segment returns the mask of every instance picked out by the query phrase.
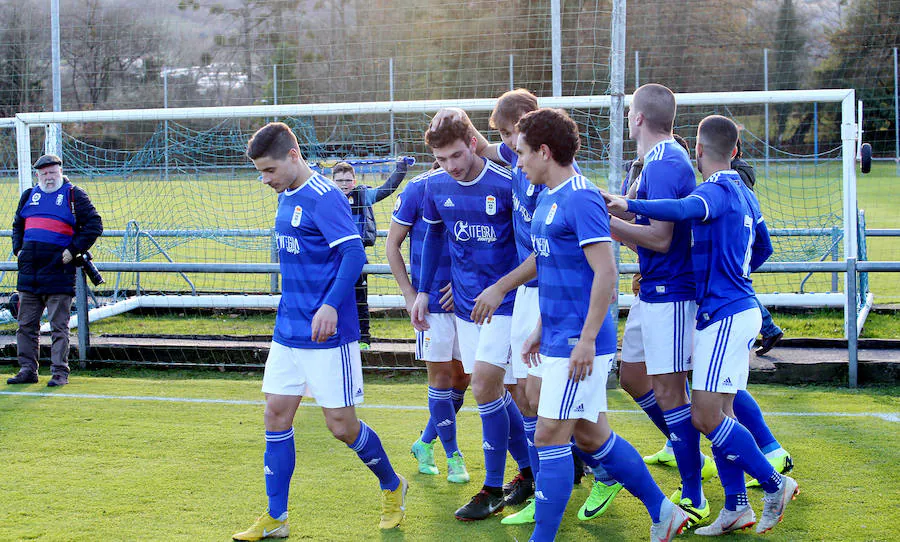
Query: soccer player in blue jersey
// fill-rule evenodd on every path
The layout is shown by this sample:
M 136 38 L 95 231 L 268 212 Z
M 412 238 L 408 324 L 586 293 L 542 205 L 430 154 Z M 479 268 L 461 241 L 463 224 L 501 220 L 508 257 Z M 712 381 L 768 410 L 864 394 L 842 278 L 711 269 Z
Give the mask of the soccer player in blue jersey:
M 540 467 L 534 441 L 541 382 L 540 366 L 526 367 L 517 354 L 539 318 L 538 291 L 536 277 L 522 274 L 522 269 L 517 268 L 481 293 L 476 300 L 475 321 L 480 322 L 490 317 L 509 291 L 516 290 L 516 297 L 512 317 L 511 346 L 513 357 L 512 373 L 518 383 L 510 388 L 522 412 L 532 473 L 535 477 Z M 531 183 L 518 164 L 516 149 L 518 134 L 516 124 L 525 114 L 538 109 L 537 97 L 525 89 L 515 89 L 500 95 L 490 117 L 490 126 L 499 132 L 502 143 L 492 144 L 471 125 L 477 141 L 477 154 L 510 167 L 512 178 L 513 206 L 513 224 L 520 267 L 532 255 L 531 234 L 531 220 L 543 185 Z M 587 520 L 599 517 L 609 506 L 622 487 L 600 467 L 594 469 L 595 481 L 590 494 L 578 512 L 579 519 Z M 519 473 L 512 481 L 506 493 L 506 507 L 522 503 L 533 494 L 533 480 Z M 534 522 L 534 499 L 529 499 L 528 504 L 521 510 L 502 519 L 502 524 L 522 524 Z M 438 125 L 443 117 L 460 118 L 472 123 L 462 109 L 441 111 L 432 123 Z M 583 467 L 582 461 L 577 461 L 575 468 L 576 479 Z M 578 166 L 574 161 L 572 166 L 580 173 Z
M 531 234 L 537 272 L 540 312 L 538 324 L 523 346 L 522 356 L 529 365 L 539 364 L 543 367 L 535 440 L 540 460 L 536 489 L 535 528 L 530 540 L 537 542 L 554 540 L 572 491 L 572 435 L 593 465 L 599 464 L 643 503 L 652 519 L 651 540 L 668 542 L 688 523 L 688 514 L 668 500 L 653 480 L 637 451 L 623 438 L 612 432 L 606 417 L 606 380 L 616 356 L 616 329 L 609 305 L 614 296 L 617 271 L 610 237 L 608 213 L 600 191 L 573 168 L 573 158 L 580 144 L 577 126 L 562 110 L 540 109 L 524 116 L 518 123 L 517 161 L 532 183 L 545 186 L 533 216 Z
M 454 483 L 467 483 L 469 476 L 456 439 L 456 414 L 461 406 L 470 378 L 463 369 L 450 291 L 450 255 L 445 249 L 440 256 L 433 283 L 436 287 L 429 292 L 429 313 L 425 316 L 430 329 L 416 332 L 416 359 L 426 362 L 428 377 L 428 405 L 430 417 L 422 436 L 412 445 L 411 452 L 417 460 L 420 473 L 434 475 L 439 473 L 434 458 L 434 439 L 440 436 L 447 458 L 447 480 Z M 396 201 L 385 247 L 385 252 L 393 274 L 405 299 L 407 311 L 411 314 L 420 281 L 422 244 L 428 224 L 422 218 L 423 199 L 428 178 L 432 172 L 426 172 L 410 181 Z M 410 240 L 410 280 L 400 246 L 408 236 Z
M 246 531 L 233 535 L 234 540 L 255 540 L 287 537 L 289 533 L 287 506 L 289 487 L 295 464 L 293 419 L 303 396 L 313 397 L 322 409 L 327 426 L 334 436 L 348 445 L 377 477 L 382 491 L 381 529 L 397 527 L 404 516 L 408 482 L 395 472 L 375 431 L 357 418 L 354 405 L 363 401 L 363 382 L 358 342 L 359 328 L 353 289 L 365 259 L 363 247 L 346 198 L 330 180 L 312 171 L 301 155 L 296 137 L 285 123 L 273 122 L 258 130 L 248 142 L 247 155 L 261 174 L 259 179 L 279 194 L 275 228 L 282 279 L 282 295 L 277 314 L 273 339 L 264 372 L 262 390 L 266 395 L 264 465 L 268 510 Z
M 430 224 L 423 242 L 422 267 L 417 297 L 411 314 L 413 325 L 420 331 L 428 330 L 426 316 L 443 243 L 449 243 L 452 285 L 458 337 L 464 370 L 472 375 L 471 384 L 482 421 L 486 476 L 483 488 L 454 515 L 461 520 L 478 520 L 486 518 L 502 509 L 504 505 L 502 485 L 509 440 L 517 441 L 521 450 L 527 450 L 521 414 L 503 384 L 511 358 L 509 338 L 514 295 L 507 295 L 492 318 L 479 326 L 473 320 L 474 300 L 483 290 L 516 266 L 516 255 L 512 227 L 513 206 L 509 172 L 504 168 L 477 156 L 475 152 L 475 139 L 467 123 L 458 119 L 432 126 L 425 132 L 425 139 L 441 168 L 428 177 L 423 202 L 422 218 Z M 518 468 L 530 470 L 526 453 Z
M 609 195 L 610 208 L 668 221 L 692 220 L 693 268 L 697 283 L 696 297 L 698 306 L 693 344 L 694 362 L 692 424 L 710 440 L 725 492 L 725 506 L 714 523 L 695 532 L 702 535 L 718 535 L 745 528 L 756 523 L 756 517 L 747 500 L 744 472 L 758 480 L 765 491 L 764 506 L 756 531 L 763 534 L 782 520 L 786 506 L 799 491 L 796 481 L 785 475 L 780 475 L 767 460 L 750 433 L 734 416 L 733 403 L 737 391 L 746 389 L 749 372 L 749 352 L 761 325 L 761 317 L 749 275 L 772 254 L 772 245 L 755 196 L 743 183 L 737 172 L 731 169 L 730 163 L 736 151 L 737 129 L 732 121 L 722 116 L 712 115 L 705 118 L 698 127 L 696 160 L 704 181 L 687 198 L 626 201 Z
M 625 387 L 660 430 L 671 440 L 682 482 L 681 494 L 675 493 L 672 497 L 691 517 L 691 524 L 696 525 L 710 519 L 709 505 L 703 493 L 701 468 L 708 462 L 707 477 L 714 475 L 715 466 L 712 460 L 705 461 L 700 451 L 700 435 L 690 421 L 691 404 L 686 389 L 687 376 L 692 366 L 691 350 L 696 290 L 690 259 L 690 225 L 688 221 L 672 222 L 653 220 L 639 214 L 622 218 L 634 218 L 632 223 L 613 214 L 610 225 L 613 236 L 624 243 L 637 246 L 641 276 L 639 300 L 629 313 L 623 340 L 620 376 Z M 646 84 L 635 90 L 628 112 L 629 133 L 644 157 L 644 165 L 638 182 L 637 197 L 644 199 L 677 198 L 688 196 L 696 184 L 695 174 L 687 153 L 675 140 L 672 132 L 676 108 L 674 94 L 661 84 Z M 646 389 L 637 390 L 629 381 L 646 383 Z

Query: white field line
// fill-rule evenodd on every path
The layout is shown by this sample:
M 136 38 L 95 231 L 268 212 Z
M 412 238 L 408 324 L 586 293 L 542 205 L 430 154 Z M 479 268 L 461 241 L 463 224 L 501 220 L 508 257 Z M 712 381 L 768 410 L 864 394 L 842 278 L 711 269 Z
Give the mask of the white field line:
M 266 403 L 262 400 L 233 400 L 229 399 L 146 396 L 109 395 L 97 394 L 78 394 L 39 392 L 0 391 L 0 395 L 11 396 L 44 397 L 101 400 L 114 400 L 156 402 L 185 403 L 235 405 L 250 405 L 261 406 Z M 764 412 L 767 417 L 816 417 L 859 418 L 872 417 L 894 423 L 900 423 L 900 413 L 856 413 L 834 412 Z M 367 409 L 403 411 L 428 411 L 427 405 L 396 405 L 364 404 L 358 405 L 358 408 Z M 608 413 L 625 414 L 645 414 L 642 410 L 613 410 Z M 318 407 L 314 402 L 304 402 L 300 406 L 311 407 Z M 465 407 L 462 411 L 477 412 L 477 408 Z

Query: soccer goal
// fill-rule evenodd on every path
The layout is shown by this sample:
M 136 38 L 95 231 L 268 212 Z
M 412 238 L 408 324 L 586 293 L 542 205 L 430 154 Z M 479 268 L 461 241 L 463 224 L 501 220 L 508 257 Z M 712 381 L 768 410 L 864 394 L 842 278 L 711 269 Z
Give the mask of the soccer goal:
M 338 159 L 357 164 L 359 183 L 379 186 L 391 172 L 396 154 L 415 156 L 419 163 L 408 172 L 408 179 L 430 167 L 431 159 L 421 137 L 432 114 L 444 106 L 462 107 L 470 112 L 474 122 L 494 140 L 500 139 L 487 129 L 487 118 L 495 99 L 468 99 L 227 107 L 121 110 L 19 114 L 14 121 L 18 164 L 18 191 L 32 186 L 32 130 L 45 128 L 45 150 L 62 155 L 65 174 L 88 191 L 104 218 L 106 233 L 95 249 L 95 260 L 120 264 L 93 296 L 97 305 L 91 318 L 142 308 L 277 308 L 279 287 L 271 230 L 276 196 L 257 181 L 257 174 L 243 154 L 249 135 L 266 120 L 279 119 L 289 124 L 298 136 L 304 156 L 325 171 Z M 724 114 L 743 126 L 744 153 L 757 170 L 757 194 L 773 235 L 774 263 L 841 260 L 858 256 L 855 151 L 858 134 L 853 90 L 811 90 L 678 94 L 677 132 L 693 143 L 698 121 L 710 113 Z M 540 105 L 566 109 L 581 127 L 582 147 L 576 158 L 584 171 L 598 186 L 613 187 L 623 174 L 610 170 L 610 148 L 623 148 L 626 161 L 635 153 L 631 141 L 618 141 L 610 126 L 611 96 L 541 97 Z M 783 156 L 763 158 L 758 132 L 765 107 L 781 104 L 816 104 L 832 135 L 814 160 Z M 763 303 L 774 306 L 844 307 L 846 286 L 841 275 L 798 273 L 761 273 L 753 279 Z M 369 303 L 372 308 L 403 307 L 402 299 L 385 264 L 382 236 L 369 251 Z M 375 206 L 378 229 L 387 229 L 395 194 Z M 168 263 L 194 265 L 176 272 L 149 272 L 134 264 L 158 263 L 154 269 L 165 269 Z M 1 283 L 6 291 L 15 288 L 9 273 Z M 634 258 L 622 249 L 621 264 L 634 263 Z M 623 280 L 621 304 L 629 301 Z

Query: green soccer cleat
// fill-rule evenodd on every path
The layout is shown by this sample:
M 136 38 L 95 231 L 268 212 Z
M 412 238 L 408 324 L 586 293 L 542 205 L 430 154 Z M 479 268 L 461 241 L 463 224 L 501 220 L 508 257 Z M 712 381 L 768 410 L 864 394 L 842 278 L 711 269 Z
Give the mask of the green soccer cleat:
M 782 449 L 771 457 L 767 456 L 768 461 L 779 474 L 785 474 L 789 472 L 793 469 L 793 465 L 792 456 L 785 450 Z M 759 480 L 753 479 L 746 483 L 746 487 L 750 488 L 753 487 L 759 487 L 760 485 Z
M 505 517 L 501 520 L 501 524 L 508 525 L 516 525 L 535 524 L 535 498 L 529 498 L 525 507 L 520 511 Z
M 647 464 L 660 464 L 665 466 L 676 467 L 677 465 L 676 459 L 671 448 L 664 446 L 661 450 L 651 455 L 643 457 L 643 461 Z
M 471 480 L 469 474 L 467 471 L 464 460 L 462 455 L 457 450 L 448 460 L 448 473 L 447 480 L 452 483 L 467 483 Z
M 718 477 L 718 471 L 715 462 L 712 458 L 702 454 L 703 461 L 703 465 L 701 469 L 701 479 L 705 481 L 714 478 Z
M 708 499 L 704 499 L 704 506 L 699 508 L 694 506 L 692 500 L 688 498 L 681 498 L 681 490 L 680 488 L 670 496 L 670 500 L 675 503 L 686 513 L 689 519 L 687 527 L 692 528 L 707 523 L 711 516 L 710 507 Z
M 284 521 L 271 517 L 268 511 L 257 519 L 255 523 L 247 530 L 233 535 L 233 540 L 238 541 L 256 541 L 268 538 L 285 538 L 289 536 L 289 527 L 286 514 L 284 516 Z
M 593 519 L 602 515 L 607 509 L 623 486 L 618 482 L 611 485 L 607 485 L 599 481 L 595 481 L 590 494 L 579 510 L 577 515 L 579 520 L 585 521 Z
M 416 459 L 418 463 L 418 471 L 423 474 L 430 475 L 436 475 L 440 473 L 436 466 L 434 458 L 434 443 L 425 443 L 420 438 L 411 446 L 411 453 Z
M 359 345 L 360 351 L 367 351 L 371 348 L 369 343 L 364 342 L 360 342 Z

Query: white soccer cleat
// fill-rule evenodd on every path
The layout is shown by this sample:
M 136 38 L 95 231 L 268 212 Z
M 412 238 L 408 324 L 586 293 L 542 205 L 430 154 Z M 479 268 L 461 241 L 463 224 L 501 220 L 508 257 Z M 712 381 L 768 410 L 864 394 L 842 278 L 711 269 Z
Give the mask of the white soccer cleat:
M 717 536 L 745 529 L 753 526 L 756 522 L 756 517 L 754 512 L 750 505 L 736 511 L 731 511 L 723 508 L 716 519 L 711 525 L 695 529 L 694 533 L 698 535 L 707 536 Z
M 756 528 L 758 534 L 764 533 L 770 530 L 782 521 L 787 504 L 799 493 L 799 485 L 794 479 L 788 476 L 782 476 L 782 484 L 779 490 L 773 493 L 767 493 L 764 497 L 764 508 Z

